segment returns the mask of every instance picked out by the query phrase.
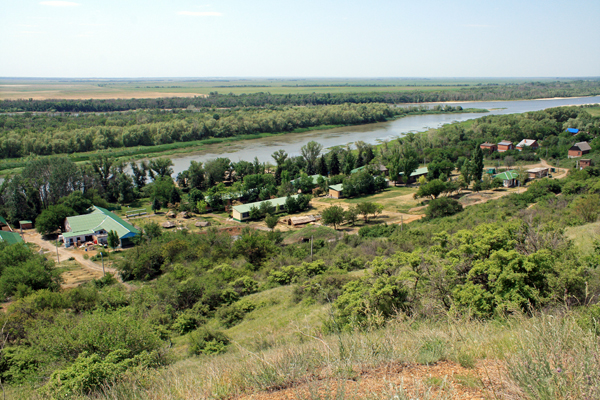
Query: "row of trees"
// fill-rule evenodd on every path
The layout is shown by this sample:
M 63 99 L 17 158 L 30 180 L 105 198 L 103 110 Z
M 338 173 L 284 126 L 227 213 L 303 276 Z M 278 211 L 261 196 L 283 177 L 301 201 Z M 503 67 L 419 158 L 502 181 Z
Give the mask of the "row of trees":
M 282 94 L 256 93 L 235 95 L 212 92 L 206 97 L 202 96 L 190 98 L 124 99 L 94 100 L 4 100 L 0 102 L 0 111 L 9 112 L 25 111 L 46 112 L 100 112 L 145 109 L 182 109 L 190 107 L 202 108 L 259 107 L 274 105 L 294 105 L 298 106 L 315 105 L 328 105 L 348 103 L 411 103 L 457 101 L 508 100 L 598 95 L 600 91 L 600 83 L 597 79 L 575 81 L 531 82 L 516 84 L 470 86 L 457 89 L 423 91 L 419 90 L 404 90 L 392 92 L 340 93 Z

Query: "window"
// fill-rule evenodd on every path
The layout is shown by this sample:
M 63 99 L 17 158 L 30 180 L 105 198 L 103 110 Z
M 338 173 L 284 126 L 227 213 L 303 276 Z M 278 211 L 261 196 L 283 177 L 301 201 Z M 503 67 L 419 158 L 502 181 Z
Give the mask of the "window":
M 245 212 L 241 214 L 242 218 L 248 218 L 249 216 L 249 212 Z

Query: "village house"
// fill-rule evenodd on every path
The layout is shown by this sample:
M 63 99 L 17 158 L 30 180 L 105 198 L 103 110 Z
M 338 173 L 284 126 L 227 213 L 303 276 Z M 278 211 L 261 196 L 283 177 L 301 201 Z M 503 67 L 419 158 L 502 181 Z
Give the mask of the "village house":
M 497 150 L 499 152 L 503 152 L 511 150 L 514 150 L 514 145 L 509 141 L 500 141 L 502 142 L 498 143 Z
M 273 208 L 279 206 L 281 210 L 285 209 L 287 197 L 281 197 L 279 198 L 271 199 L 263 201 L 256 202 L 239 205 L 232 207 L 232 216 L 233 220 L 240 222 L 250 219 L 250 211 L 253 207 L 260 208 L 261 204 L 266 202 L 270 203 Z M 293 195 L 292 198 L 296 199 L 299 195 Z
M 516 145 L 516 150 L 521 151 L 526 147 L 529 147 L 533 149 L 538 149 L 539 145 L 537 141 L 535 140 L 528 139 L 524 139 Z
M 482 150 L 486 150 L 490 153 L 497 151 L 497 145 L 492 143 L 485 142 L 481 144 L 480 147 Z
M 503 182 L 503 186 L 508 188 L 516 186 L 518 181 L 518 174 L 516 171 L 512 170 L 496 175 L 495 178 L 500 178 Z
M 426 176 L 428 173 L 428 168 L 426 167 L 421 167 L 423 168 L 419 168 L 412 173 L 410 174 L 409 178 L 408 183 L 412 183 L 417 181 L 421 176 Z M 405 174 L 402 172 L 398 175 L 402 177 Z
M 135 236 L 139 234 L 139 230 L 113 213 L 101 207 L 92 206 L 90 213 L 77 216 L 67 217 L 65 223 L 66 232 L 59 236 L 59 240 L 63 240 L 66 247 L 77 246 L 87 242 L 106 245 L 108 232 L 115 231 L 119 238 L 119 243 L 120 247 L 125 247 L 132 244 L 131 239 Z
M 535 168 L 528 170 L 527 171 L 529 180 L 530 179 L 534 179 L 538 178 L 547 177 L 549 174 L 549 168 L 545 167 L 537 167 L 539 168 Z
M 568 158 L 576 158 L 588 153 L 591 151 L 591 147 L 588 142 L 578 142 L 573 145 L 568 151 Z
M 329 188 L 329 194 L 332 198 L 339 199 L 343 197 L 343 184 L 338 184 L 334 185 L 330 185 Z

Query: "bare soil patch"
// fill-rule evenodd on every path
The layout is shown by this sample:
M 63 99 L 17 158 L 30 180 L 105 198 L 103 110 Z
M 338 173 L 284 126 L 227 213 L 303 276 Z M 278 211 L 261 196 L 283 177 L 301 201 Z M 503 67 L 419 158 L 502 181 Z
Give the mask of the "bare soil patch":
M 406 364 L 390 364 L 357 372 L 355 376 L 347 378 L 336 378 L 315 376 L 308 382 L 304 382 L 285 389 L 240 396 L 238 399 L 251 400 L 307 399 L 324 398 L 367 399 L 380 398 L 384 399 L 403 398 L 422 399 L 426 398 L 443 399 L 479 400 L 501 398 L 518 398 L 518 393 L 506 379 L 505 369 L 501 362 L 493 360 L 482 360 L 472 369 L 465 368 L 455 362 L 447 361 L 439 362 L 432 365 Z

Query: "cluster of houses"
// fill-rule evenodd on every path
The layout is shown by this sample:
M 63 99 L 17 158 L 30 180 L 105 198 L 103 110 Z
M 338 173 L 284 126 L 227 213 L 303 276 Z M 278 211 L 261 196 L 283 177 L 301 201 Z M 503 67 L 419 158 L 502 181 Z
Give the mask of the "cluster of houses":
M 511 141 L 503 140 L 497 144 L 485 142 L 480 145 L 480 148 L 489 152 L 503 152 L 511 150 L 515 150 L 521 151 L 525 148 L 531 148 L 535 150 L 539 148 L 539 144 L 536 140 L 528 139 L 524 139 L 515 146 Z

